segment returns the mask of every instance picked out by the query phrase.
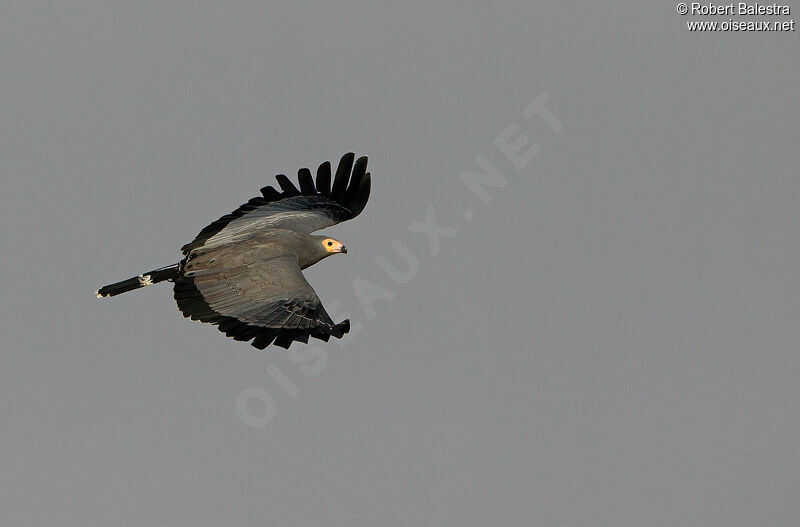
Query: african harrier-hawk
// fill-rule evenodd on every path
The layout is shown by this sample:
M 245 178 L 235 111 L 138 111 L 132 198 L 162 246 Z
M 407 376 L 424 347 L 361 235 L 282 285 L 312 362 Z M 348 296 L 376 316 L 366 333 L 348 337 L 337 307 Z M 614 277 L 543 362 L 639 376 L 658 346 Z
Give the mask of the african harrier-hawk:
M 331 188 L 331 166 L 328 161 L 319 166 L 315 183 L 308 168 L 300 169 L 298 173 L 299 189 L 283 174 L 276 176 L 281 192 L 269 185 L 261 189 L 263 197 L 256 197 L 204 228 L 192 242 L 182 247 L 184 258 L 178 263 L 100 288 L 96 293 L 99 298 L 112 296 L 164 281 L 174 282 L 174 296 L 183 315 L 194 320 L 215 324 L 221 332 L 239 341 L 251 341 L 255 348 L 264 349 L 271 343 L 287 349 L 293 341 L 308 342 L 309 336 L 326 341 L 332 336 L 340 338 L 349 331 L 349 319 L 337 324 L 332 321 L 315 292 L 300 272 L 329 255 L 348 252 L 342 243 L 332 238 L 311 233 L 355 217 L 365 208 L 370 192 L 370 174 L 366 172 L 367 156 L 354 161 L 354 153 L 342 156 Z

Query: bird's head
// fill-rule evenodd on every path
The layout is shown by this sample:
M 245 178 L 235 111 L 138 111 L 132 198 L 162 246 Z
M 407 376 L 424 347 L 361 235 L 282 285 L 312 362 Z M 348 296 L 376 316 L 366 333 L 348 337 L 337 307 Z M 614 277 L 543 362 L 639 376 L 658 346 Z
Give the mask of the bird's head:
M 332 238 L 325 238 L 320 241 L 326 253 L 330 254 L 341 253 L 347 254 L 347 248 L 340 242 Z

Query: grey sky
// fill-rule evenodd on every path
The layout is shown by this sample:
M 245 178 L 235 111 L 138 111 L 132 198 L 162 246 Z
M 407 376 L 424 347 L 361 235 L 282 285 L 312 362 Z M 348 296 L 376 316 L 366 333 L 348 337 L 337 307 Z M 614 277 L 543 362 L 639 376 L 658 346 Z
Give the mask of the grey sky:
M 0 154 L 2 234 L 0 413 L 0 525 L 528 525 L 561 527 L 797 525 L 800 447 L 798 237 L 800 183 L 798 33 L 690 33 L 673 3 L 411 2 L 382 6 L 352 1 L 327 5 L 197 2 L 27 2 L 0 5 Z M 373 187 L 369 204 L 359 218 L 328 230 L 350 250 L 306 271 L 325 304 L 361 326 L 352 340 L 311 348 L 315 355 L 261 352 L 181 317 L 165 284 L 100 302 L 91 294 L 98 286 L 178 261 L 179 248 L 210 222 L 252 197 L 279 172 L 290 174 L 352 150 L 369 156 Z M 242 394 L 268 394 L 275 412 L 265 427 L 249 426 L 235 407 Z M 506 185 L 486 188 L 488 204 L 464 184 L 464 171 L 480 171 L 483 160 L 499 171 Z M 521 132 L 538 150 L 514 165 L 494 143 L 513 142 Z M 386 262 L 405 268 L 396 248 L 412 253 L 419 267 L 408 277 L 386 275 Z M 560 126 L 523 110 L 542 95 Z M 428 212 L 446 229 L 434 244 L 420 230 Z M 366 311 L 355 289 L 381 295 Z M 250 399 L 245 412 L 264 416 L 264 405 Z

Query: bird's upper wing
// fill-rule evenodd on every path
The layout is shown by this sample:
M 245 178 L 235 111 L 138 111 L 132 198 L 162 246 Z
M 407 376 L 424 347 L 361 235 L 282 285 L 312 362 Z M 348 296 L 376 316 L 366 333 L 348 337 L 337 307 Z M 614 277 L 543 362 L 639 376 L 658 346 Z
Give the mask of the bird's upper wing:
M 219 330 L 236 340 L 247 341 L 253 339 L 252 346 L 263 349 L 271 343 L 286 348 L 295 340 L 307 342 L 309 336 L 327 341 L 331 335 L 340 338 L 349 331 L 349 320 L 335 324 L 322 305 L 320 299 L 304 277 L 294 255 L 276 253 L 275 248 L 255 245 L 250 242 L 228 244 L 219 248 L 192 253 L 192 257 L 185 262 L 183 275 L 175 280 L 174 295 L 180 309 L 185 317 L 218 325 Z
M 341 158 L 331 187 L 331 164 L 326 162 L 319 166 L 315 182 L 308 168 L 300 169 L 298 173 L 299 189 L 283 174 L 276 176 L 281 192 L 269 185 L 261 189 L 263 197 L 255 197 L 231 213 L 220 218 L 203 229 L 192 242 L 181 247 L 185 256 L 196 247 L 213 247 L 232 242 L 259 230 L 271 228 L 310 233 L 353 218 L 359 214 L 365 206 L 370 192 L 370 175 L 366 170 L 368 157 L 361 157 L 354 163 L 354 153 L 348 153 Z

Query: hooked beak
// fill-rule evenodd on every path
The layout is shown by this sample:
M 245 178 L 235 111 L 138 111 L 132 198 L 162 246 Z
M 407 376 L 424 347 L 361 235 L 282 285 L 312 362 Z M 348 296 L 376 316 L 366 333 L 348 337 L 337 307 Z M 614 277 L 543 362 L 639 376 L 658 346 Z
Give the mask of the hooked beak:
M 345 254 L 347 254 L 347 248 L 343 245 L 340 250 L 339 252 Z

